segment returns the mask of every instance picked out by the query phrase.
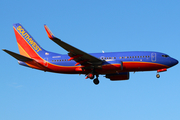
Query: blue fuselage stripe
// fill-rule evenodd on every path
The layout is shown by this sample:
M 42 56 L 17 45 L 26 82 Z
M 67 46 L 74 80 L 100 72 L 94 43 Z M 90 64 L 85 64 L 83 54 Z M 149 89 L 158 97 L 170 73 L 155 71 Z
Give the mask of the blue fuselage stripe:
M 127 62 L 142 62 L 155 63 L 164 65 L 169 66 L 171 66 L 170 62 L 169 62 L 171 58 L 169 57 L 166 58 L 162 57 L 163 53 L 155 52 L 139 52 L 133 51 L 135 52 L 121 52 L 103 53 L 92 53 L 90 54 L 102 60 L 104 60 L 103 65 L 110 64 L 119 64 L 122 62 L 120 61 Z M 51 53 L 44 57 L 45 58 L 47 59 L 49 63 L 56 65 L 63 66 L 73 66 L 77 63 L 73 60 L 69 61 L 68 60 L 70 57 L 67 55 L 63 55 L 54 53 Z

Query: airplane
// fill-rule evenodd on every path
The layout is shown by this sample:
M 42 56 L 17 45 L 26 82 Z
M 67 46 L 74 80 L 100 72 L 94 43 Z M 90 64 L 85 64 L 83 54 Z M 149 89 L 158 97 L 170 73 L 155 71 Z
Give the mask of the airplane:
M 84 74 L 86 78 L 93 79 L 94 84 L 97 85 L 99 84 L 99 78 L 98 80 L 99 75 L 103 75 L 112 81 L 127 80 L 129 79 L 129 72 L 150 71 L 157 71 L 156 77 L 158 78 L 160 77 L 159 73 L 162 72 L 167 71 L 167 69 L 178 64 L 178 60 L 175 59 L 166 54 L 158 52 L 148 51 L 143 51 L 121 52 L 113 52 L 91 53 L 87 53 L 55 37 L 47 26 L 48 25 L 44 25 L 48 37 L 58 45 L 66 50 L 69 54 L 59 54 L 44 50 L 35 40 L 25 29 L 20 23 L 13 24 L 13 26 L 16 38 L 20 54 L 15 53 L 11 51 L 4 49 L 2 50 L 4 51 L 16 59 L 17 59 L 19 64 L 28 67 L 44 71 L 57 73 L 70 74 Z

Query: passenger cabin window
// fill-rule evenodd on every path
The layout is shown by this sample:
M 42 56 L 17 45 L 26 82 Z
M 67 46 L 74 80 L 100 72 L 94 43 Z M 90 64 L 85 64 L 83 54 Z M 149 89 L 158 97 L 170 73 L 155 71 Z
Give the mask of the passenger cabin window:
M 136 58 L 150 58 L 150 56 L 125 56 L 123 57 L 119 57 L 119 59 L 123 59 Z M 164 57 L 170 57 L 167 55 L 161 55 Z M 114 59 L 116 59 L 115 56 Z M 113 60 L 113 57 L 112 58 Z M 107 59 L 108 59 L 108 58 L 107 57 Z M 109 57 L 109 59 L 110 59 L 110 58 Z

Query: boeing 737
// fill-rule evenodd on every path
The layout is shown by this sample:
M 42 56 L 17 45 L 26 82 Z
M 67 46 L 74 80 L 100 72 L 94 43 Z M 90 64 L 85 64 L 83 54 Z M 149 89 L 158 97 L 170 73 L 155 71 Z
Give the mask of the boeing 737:
M 160 77 L 159 72 L 167 71 L 167 69 L 179 63 L 178 61 L 166 54 L 158 52 L 149 51 L 145 51 L 139 52 L 141 51 L 125 52 L 118 52 L 96 53 L 87 53 L 75 47 L 74 47 L 58 38 L 54 36 L 50 30 L 48 29 L 47 25 L 44 25 L 46 31 L 49 38 L 53 41 L 58 45 L 66 50 L 69 53 L 65 55 L 63 54 L 59 54 L 47 51 L 42 48 L 35 40 L 25 29 L 21 24 L 18 23 L 13 25 L 13 27 L 15 34 L 20 54 L 15 53 L 11 51 L 4 49 L 2 50 L 4 51 L 13 57 L 17 59 L 19 64 L 27 67 L 34 68 L 39 70 L 58 73 L 71 74 L 84 74 L 86 78 L 93 79 L 94 84 L 99 84 L 99 78 L 98 80 L 99 75 L 105 75 L 105 77 L 113 81 L 124 80 L 129 80 L 129 72 L 148 71 L 157 71 L 156 77 L 158 78 Z

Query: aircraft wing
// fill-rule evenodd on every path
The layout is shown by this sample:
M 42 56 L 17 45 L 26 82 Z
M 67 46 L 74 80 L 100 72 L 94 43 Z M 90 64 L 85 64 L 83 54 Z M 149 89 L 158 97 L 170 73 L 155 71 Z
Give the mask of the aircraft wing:
M 5 49 L 2 50 L 4 51 L 13 57 L 20 61 L 25 61 L 23 62 L 28 61 L 33 61 L 33 59 L 29 58 L 19 54 L 13 52 Z
M 91 55 L 72 46 L 55 37 L 46 25 L 44 25 L 45 29 L 47 33 L 48 37 L 56 43 L 70 53 L 67 54 L 71 57 L 69 60 L 74 60 L 78 63 L 75 65 L 87 63 L 97 65 L 102 64 L 103 61 L 102 60 Z

